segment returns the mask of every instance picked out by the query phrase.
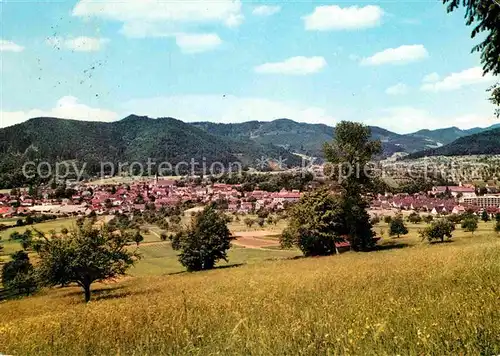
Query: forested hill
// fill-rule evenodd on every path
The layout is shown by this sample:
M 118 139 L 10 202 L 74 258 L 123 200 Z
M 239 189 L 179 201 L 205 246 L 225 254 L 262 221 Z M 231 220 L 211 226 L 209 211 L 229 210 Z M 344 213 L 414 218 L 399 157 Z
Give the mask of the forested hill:
M 469 155 L 494 154 L 500 154 L 500 128 L 496 128 L 460 138 L 451 143 L 438 148 L 417 152 L 412 154 L 407 158 L 418 158 L 428 156 L 437 156 L 441 155 L 446 156 Z
M 324 143 L 334 138 L 334 128 L 328 125 L 300 123 L 285 118 L 268 122 L 253 121 L 234 124 L 222 124 L 203 122 L 189 124 L 173 118 L 154 119 L 132 115 L 122 120 L 110 123 L 81 121 L 51 118 L 35 118 L 20 124 L 0 129 L 0 189 L 27 184 L 20 171 L 24 162 L 32 160 L 46 161 L 50 163 L 73 160 L 86 163 L 88 175 L 94 175 L 100 172 L 100 162 L 147 162 L 148 158 L 155 162 L 168 162 L 174 165 L 181 161 L 188 162 L 194 159 L 201 163 L 204 157 L 207 166 L 216 161 L 226 165 L 230 162 L 240 162 L 245 166 L 256 166 L 263 158 L 277 160 L 281 157 L 288 166 L 299 166 L 302 160 L 296 153 L 317 157 L 323 157 L 322 147 Z M 411 134 L 398 134 L 379 127 L 371 126 L 372 139 L 381 140 L 385 157 L 397 152 L 413 153 L 410 157 L 419 157 L 427 155 L 442 155 L 500 153 L 500 129 L 493 128 L 465 130 L 454 128 L 435 130 L 424 130 Z M 463 137 L 450 144 L 446 144 L 459 137 Z M 471 136 L 465 136 L 474 132 L 481 132 Z
M 216 161 L 226 164 L 230 162 L 240 162 L 244 165 L 252 165 L 263 157 L 277 159 L 281 156 L 290 165 L 300 165 L 301 159 L 284 149 L 270 144 L 260 143 L 241 137 L 233 138 L 214 135 L 194 126 L 172 118 L 153 119 L 132 115 L 122 120 L 110 123 L 81 121 L 51 118 L 35 118 L 20 124 L 0 129 L 0 188 L 6 188 L 22 185 L 25 181 L 21 173 L 22 164 L 29 160 L 38 160 L 52 162 L 74 160 L 87 163 L 88 174 L 97 174 L 100 170 L 100 162 L 147 162 L 148 158 L 157 162 L 169 161 L 172 165 L 182 161 L 190 162 L 192 158 L 201 163 L 204 156 L 207 166 Z
M 252 121 L 242 123 L 224 124 L 208 122 L 202 122 L 194 123 L 193 125 L 213 134 L 227 137 L 238 138 L 246 138 L 262 144 L 272 144 L 281 146 L 291 151 L 316 157 L 323 157 L 323 143 L 333 140 L 335 128 L 324 124 L 313 124 L 301 123 L 286 119 L 280 119 L 269 122 Z M 376 126 L 371 126 L 372 138 L 382 142 L 383 149 L 385 157 L 397 152 L 413 152 L 425 149 L 436 143 L 426 137 L 414 137 L 410 135 L 403 135 L 392 132 Z

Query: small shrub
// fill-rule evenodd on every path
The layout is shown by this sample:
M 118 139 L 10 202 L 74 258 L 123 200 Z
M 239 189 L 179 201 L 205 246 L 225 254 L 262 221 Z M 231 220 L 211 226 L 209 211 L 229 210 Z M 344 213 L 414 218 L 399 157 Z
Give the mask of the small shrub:
M 449 239 L 452 238 L 452 233 L 455 228 L 453 223 L 446 219 L 442 218 L 441 219 L 434 221 L 427 227 L 419 232 L 419 233 L 422 238 L 422 240 L 426 239 L 431 242 L 436 240 L 444 242 L 445 237 Z

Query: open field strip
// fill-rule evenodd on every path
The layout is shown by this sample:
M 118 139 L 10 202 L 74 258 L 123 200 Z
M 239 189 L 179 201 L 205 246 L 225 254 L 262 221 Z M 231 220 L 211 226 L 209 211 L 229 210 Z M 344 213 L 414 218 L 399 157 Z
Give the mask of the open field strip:
M 453 242 L 442 244 L 418 244 L 414 247 L 396 248 L 370 253 L 346 253 L 339 256 L 291 260 L 247 262 L 254 256 L 245 255 L 246 265 L 239 265 L 239 253 L 260 255 L 263 251 L 246 249 L 231 249 L 228 263 L 236 266 L 198 273 L 182 273 L 168 244 L 141 247 L 144 258 L 131 272 L 132 276 L 116 283 L 96 285 L 95 300 L 85 306 L 79 288 L 49 289 L 33 297 L 1 303 L 0 351 L 10 354 L 101 354 L 175 355 L 180 354 L 251 354 L 260 355 L 283 354 L 390 354 L 480 354 L 491 355 L 500 353 L 500 306 L 498 281 L 500 277 L 500 238 L 485 232 L 472 237 L 459 234 Z M 398 239 L 395 244 L 412 244 L 415 236 Z M 30 330 L 30 338 L 23 337 L 25 330 Z

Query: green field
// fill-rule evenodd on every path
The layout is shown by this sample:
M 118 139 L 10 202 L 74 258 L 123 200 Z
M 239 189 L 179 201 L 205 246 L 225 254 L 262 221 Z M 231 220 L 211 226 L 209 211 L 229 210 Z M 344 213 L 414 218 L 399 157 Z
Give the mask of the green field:
M 64 227 L 69 228 L 76 223 L 76 218 L 65 218 L 61 219 L 51 220 L 36 224 L 32 225 L 16 227 L 10 228 L 4 231 L 0 232 L 0 236 L 1 236 L 3 240 L 7 240 L 12 232 L 18 232 L 22 233 L 27 229 L 36 229 L 42 232 L 48 232 L 52 230 L 59 231 Z
M 231 248 L 228 265 L 220 264 L 215 270 L 197 273 L 184 273 L 169 243 L 149 243 L 139 247 L 143 257 L 126 278 L 114 283 L 95 284 L 93 300 L 87 305 L 83 303 L 80 289 L 75 287 L 45 290 L 33 297 L 0 303 L 0 352 L 8 354 L 99 355 L 133 354 L 142 355 L 214 354 L 243 355 L 296 355 L 341 354 L 370 355 L 475 354 L 492 355 L 500 353 L 500 238 L 492 232 L 493 227 L 491 223 L 480 223 L 480 228 L 474 235 L 457 230 L 449 243 L 432 244 L 421 242 L 416 232 L 425 225 L 410 225 L 410 235 L 397 239 L 383 238 L 379 252 L 361 253 L 348 252 L 338 256 L 296 259 L 298 251 L 266 250 Z M 388 230 L 387 224 L 381 223 L 374 230 Z
M 423 229 L 428 225 L 424 223 L 416 224 L 405 223 L 409 231 L 408 235 L 397 238 L 389 236 L 389 224 L 381 222 L 375 225 L 373 229 L 375 233 L 383 238 L 381 242 L 382 244 L 392 244 L 394 243 L 405 244 L 409 246 L 418 246 L 422 245 L 426 246 L 427 244 L 423 243 L 419 234 L 419 230 Z M 467 244 L 471 242 L 478 242 L 483 240 L 480 238 L 489 238 L 498 236 L 494 232 L 494 221 L 485 222 L 481 221 L 478 224 L 478 229 L 473 233 L 464 231 L 460 228 L 460 224 L 456 224 L 456 229 L 453 233 L 453 242 L 455 245 L 460 244 Z
M 240 231 L 258 231 L 263 229 L 272 231 L 273 232 L 279 233 L 285 228 L 287 224 L 287 220 L 281 220 L 275 225 L 273 224 L 269 225 L 266 223 L 263 228 L 260 228 L 256 222 L 251 228 L 250 228 L 245 225 L 244 220 L 246 218 L 257 219 L 257 215 L 248 214 L 244 216 L 240 216 L 240 221 L 233 220 L 232 222 L 228 224 L 229 229 L 233 232 Z
M 11 225 L 16 222 L 19 218 L 15 217 L 16 218 L 0 218 L 0 224 Z
M 186 270 L 178 261 L 177 256 L 178 252 L 173 250 L 170 243 L 155 243 L 153 244 L 145 244 L 139 247 L 139 251 L 142 256 L 140 262 L 130 270 L 130 275 L 135 276 L 144 276 L 176 274 Z M 269 260 L 283 259 L 292 258 L 300 255 L 300 251 L 294 250 L 278 250 L 268 249 L 270 250 L 233 247 L 228 254 L 228 262 L 222 261 L 216 267 L 226 267 L 239 266 L 243 264 L 254 264 Z
M 13 232 L 17 232 L 22 233 L 28 229 L 36 229 L 42 232 L 47 233 L 52 230 L 59 231 L 64 227 L 69 228 L 73 226 L 76 221 L 76 218 L 67 218 L 63 219 L 51 220 L 45 222 L 27 226 L 17 227 L 10 228 L 6 230 L 0 232 L 0 242 L 4 248 L 0 253 L 0 261 L 4 261 L 8 259 L 8 255 L 21 249 L 20 244 L 15 241 L 9 240 L 10 236 Z
M 257 219 L 257 215 L 249 214 L 244 216 L 239 216 L 240 220 L 235 222 L 234 215 L 229 215 L 233 217 L 233 221 L 228 224 L 228 227 L 233 234 L 239 232 L 257 232 L 264 231 L 268 232 L 270 236 L 275 237 L 281 233 L 287 224 L 287 220 L 280 220 L 275 226 L 274 224 L 270 225 L 266 223 L 262 228 L 256 223 L 250 228 L 244 224 L 243 220 L 246 218 Z M 154 225 L 146 224 L 141 227 L 148 229 L 148 233 L 143 234 L 144 238 L 144 242 L 157 242 L 161 241 L 160 236 L 163 230 Z M 185 227 L 189 225 L 191 221 L 191 217 L 188 213 L 182 216 L 181 225 Z M 167 234 L 172 234 L 174 231 L 166 231 Z

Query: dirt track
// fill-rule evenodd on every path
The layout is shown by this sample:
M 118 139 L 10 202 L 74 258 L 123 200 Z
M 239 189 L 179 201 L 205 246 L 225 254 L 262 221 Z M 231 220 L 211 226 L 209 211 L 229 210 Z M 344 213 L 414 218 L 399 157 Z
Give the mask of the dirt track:
M 249 248 L 258 248 L 275 247 L 280 245 L 278 239 L 270 238 L 265 239 L 262 237 L 277 235 L 266 231 L 247 231 L 243 232 L 234 232 L 233 234 L 236 238 L 232 243 L 237 246 Z

